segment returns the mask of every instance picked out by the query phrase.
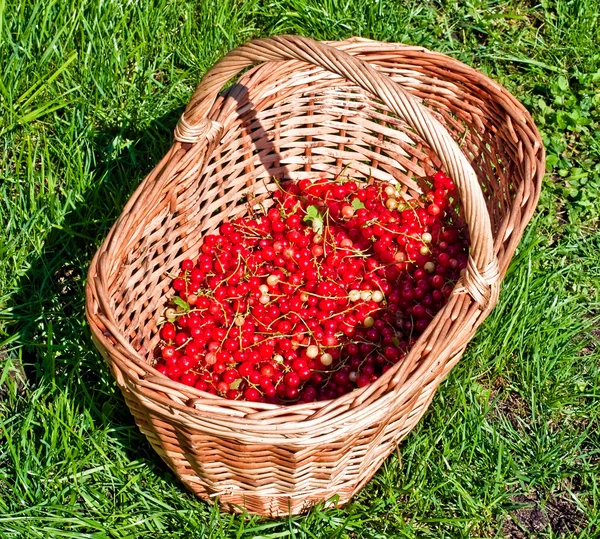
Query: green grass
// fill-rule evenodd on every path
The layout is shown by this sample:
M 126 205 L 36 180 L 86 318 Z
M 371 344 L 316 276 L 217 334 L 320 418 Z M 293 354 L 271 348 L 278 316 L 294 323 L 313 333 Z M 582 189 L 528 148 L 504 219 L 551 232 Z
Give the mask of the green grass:
M 520 2 L 498 1 L 252 0 L 186 1 L 0 1 L 0 387 L 0 537 L 123 537 L 312 538 L 596 537 L 600 536 L 600 349 L 597 328 L 600 300 L 600 65 L 599 0 Z M 276 521 L 222 514 L 187 494 L 141 436 L 102 360 L 92 347 L 83 314 L 83 282 L 90 259 L 134 188 L 170 146 L 174 126 L 202 73 L 228 50 L 254 36 L 293 32 L 321 39 L 340 39 L 354 35 L 421 45 L 450 54 L 494 77 L 527 105 L 543 133 L 549 160 L 540 206 L 507 275 L 499 305 L 474 338 L 464 358 L 438 392 L 430 410 L 402 445 L 402 466 L 394 455 L 349 506 Z M 24 363 L 27 379 L 22 386 L 8 374 L 15 362 Z

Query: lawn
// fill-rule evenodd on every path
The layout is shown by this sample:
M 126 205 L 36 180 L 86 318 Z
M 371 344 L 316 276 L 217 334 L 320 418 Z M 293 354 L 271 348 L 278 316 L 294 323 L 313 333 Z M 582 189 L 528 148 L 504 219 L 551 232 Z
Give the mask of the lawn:
M 600 537 L 600 347 L 598 327 L 600 301 L 600 0 L 519 2 L 499 1 L 279 0 L 262 1 L 104 0 L 0 0 L 0 389 L 0 537 L 136 538 L 140 537 L 309 538 Z M 458 366 L 441 387 L 428 413 L 401 446 L 402 462 L 394 454 L 349 506 L 276 521 L 222 513 L 187 494 L 140 434 L 103 361 L 92 346 L 84 315 L 85 274 L 92 256 L 135 187 L 170 147 L 174 126 L 201 75 L 228 50 L 253 37 L 281 33 L 301 34 L 318 39 L 343 39 L 354 35 L 425 46 L 448 54 L 479 69 L 507 87 L 528 107 L 542 132 L 549 157 L 540 205 L 506 276 L 499 305 L 478 332 Z

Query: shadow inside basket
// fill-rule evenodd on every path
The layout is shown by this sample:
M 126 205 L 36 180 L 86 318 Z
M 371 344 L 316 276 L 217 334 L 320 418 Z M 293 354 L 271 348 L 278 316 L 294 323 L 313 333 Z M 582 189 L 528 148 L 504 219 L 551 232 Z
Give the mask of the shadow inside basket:
M 223 127 L 220 139 L 211 149 L 211 156 L 203 156 L 206 162 L 190 170 L 183 179 L 180 175 L 169 189 L 169 200 L 144 228 L 138 228 L 139 239 L 127 256 L 133 263 L 124 266 L 112 288 L 120 293 L 115 298 L 115 313 L 123 331 L 140 354 L 151 362 L 156 359 L 160 338 L 157 324 L 163 322 L 173 276 L 184 258 L 197 258 L 204 236 L 212 233 L 226 220 L 268 209 L 273 202 L 271 194 L 288 180 L 339 176 L 368 183 L 388 181 L 400 186 L 401 196 L 416 197 L 431 188 L 427 179 L 441 164 L 427 145 L 403 122 L 392 115 L 385 107 L 350 84 L 341 85 L 333 90 L 320 89 L 318 77 L 301 95 L 270 95 L 255 104 L 256 81 L 252 88 L 240 83 L 231 86 L 222 98 L 220 114 L 214 120 Z M 454 208 L 453 219 L 461 224 L 462 217 L 459 203 Z M 254 77 L 256 69 L 244 76 Z

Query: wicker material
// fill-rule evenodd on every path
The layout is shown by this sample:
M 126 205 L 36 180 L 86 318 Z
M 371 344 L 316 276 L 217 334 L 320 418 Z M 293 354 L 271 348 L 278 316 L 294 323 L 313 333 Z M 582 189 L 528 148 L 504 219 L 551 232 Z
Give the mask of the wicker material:
M 544 149 L 530 115 L 504 88 L 460 62 L 425 49 L 358 39 L 326 44 L 299 37 L 278 37 L 251 42 L 227 55 L 204 77 L 176 129 L 174 145 L 132 197 L 90 266 L 87 290 L 87 313 L 95 344 L 107 360 L 139 427 L 163 459 L 190 490 L 205 499 L 217 499 L 227 509 L 274 516 L 300 512 L 337 494 L 343 504 L 364 485 L 425 412 L 437 388 L 461 356 L 471 337 L 496 303 L 500 281 L 536 205 L 544 169 Z M 377 181 L 397 181 L 410 196 L 420 193 L 425 177 L 440 166 L 455 180 L 461 194 L 460 213 L 468 223 L 472 248 L 468 269 L 449 300 L 407 356 L 372 385 L 332 401 L 282 407 L 275 405 L 224 400 L 168 380 L 150 366 L 158 342 L 157 315 L 164 309 L 172 273 L 184 258 L 197 256 L 202 236 L 213 232 L 225 220 L 246 212 L 276 186 L 273 178 L 318 177 L 323 172 Z M 259 62 L 221 96 L 218 91 L 241 70 Z

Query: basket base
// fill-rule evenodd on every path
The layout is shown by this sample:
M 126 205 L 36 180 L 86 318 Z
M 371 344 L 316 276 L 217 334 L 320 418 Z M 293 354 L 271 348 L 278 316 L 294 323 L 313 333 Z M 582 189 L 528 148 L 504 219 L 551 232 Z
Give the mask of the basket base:
M 187 490 L 199 498 L 211 504 L 217 503 L 223 511 L 263 516 L 273 518 L 302 514 L 311 510 L 314 506 L 322 504 L 325 508 L 340 507 L 348 503 L 353 497 L 373 476 L 390 454 L 397 450 L 400 442 L 415 426 L 428 408 L 440 382 L 447 374 L 462 355 L 462 351 L 449 361 L 449 368 L 439 376 L 433 376 L 424 387 L 413 395 L 409 407 L 412 411 L 407 416 L 401 409 L 383 426 L 376 428 L 377 434 L 372 441 L 371 450 L 368 455 L 363 454 L 363 460 L 368 462 L 354 482 L 336 483 L 327 488 L 309 490 L 303 489 L 296 493 L 259 492 L 230 485 L 218 490 L 213 490 L 208 487 L 205 475 L 198 465 L 197 456 L 182 450 L 186 443 L 169 423 L 139 414 L 135 414 L 137 425 L 161 458 L 177 476 Z M 123 391 L 127 403 L 131 409 L 140 411 L 141 406 L 129 391 Z M 164 443 L 167 432 L 174 443 Z M 161 429 L 162 436 L 157 436 L 156 427 Z

